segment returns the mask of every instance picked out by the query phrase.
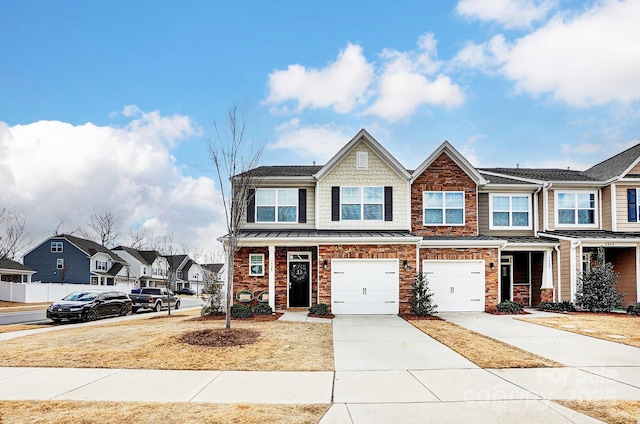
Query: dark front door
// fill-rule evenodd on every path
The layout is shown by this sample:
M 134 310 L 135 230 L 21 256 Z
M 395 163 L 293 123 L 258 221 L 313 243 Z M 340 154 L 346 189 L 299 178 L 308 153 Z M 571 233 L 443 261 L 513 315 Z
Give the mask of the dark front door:
M 307 262 L 289 262 L 289 307 L 309 307 L 310 268 L 309 263 Z
M 511 264 L 501 264 L 501 301 L 512 300 L 511 285 Z

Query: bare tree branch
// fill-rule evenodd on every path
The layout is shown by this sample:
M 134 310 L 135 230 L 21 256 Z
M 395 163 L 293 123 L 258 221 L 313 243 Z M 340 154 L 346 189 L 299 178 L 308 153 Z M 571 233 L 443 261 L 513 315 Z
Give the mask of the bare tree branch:
M 31 241 L 26 232 L 26 219 L 23 214 L 11 211 L 5 208 L 0 211 L 0 258 L 12 260 L 16 260 L 19 253 L 23 251 Z
M 258 180 L 254 175 L 254 171 L 258 164 L 264 147 L 255 148 L 250 142 L 248 146 L 245 137 L 247 128 L 246 111 L 238 112 L 237 106 L 233 106 L 228 110 L 227 121 L 224 131 L 215 121 L 216 141 L 207 140 L 208 149 L 216 170 L 224 210 L 226 219 L 227 233 L 224 244 L 226 257 L 227 268 L 226 297 L 225 301 L 226 311 L 226 328 L 230 328 L 230 312 L 233 288 L 233 258 L 239 249 L 238 244 L 241 225 L 246 215 L 247 205 L 252 189 L 257 186 Z
M 95 213 L 91 215 L 87 230 L 82 230 L 81 233 L 84 237 L 100 243 L 106 247 L 113 247 L 112 245 L 120 236 L 118 231 L 119 217 L 110 211 L 106 210 L 99 213 Z

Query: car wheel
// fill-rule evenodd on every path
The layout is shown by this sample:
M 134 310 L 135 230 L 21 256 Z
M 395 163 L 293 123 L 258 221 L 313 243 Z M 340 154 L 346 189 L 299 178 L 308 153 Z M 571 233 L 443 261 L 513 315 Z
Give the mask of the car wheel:
M 154 308 L 155 313 L 156 312 L 160 312 L 161 310 L 161 302 L 157 302 Z
M 175 309 L 179 309 L 180 305 L 180 301 L 177 301 L 175 304 Z
M 133 307 L 132 309 L 132 313 L 137 313 L 138 309 L 137 307 Z
M 89 310 L 86 316 L 86 321 L 96 321 L 98 317 L 98 315 L 96 311 L 94 310 Z
M 128 307 L 125 305 L 124 304 L 121 308 L 120 312 L 120 316 L 126 316 L 129 312 Z

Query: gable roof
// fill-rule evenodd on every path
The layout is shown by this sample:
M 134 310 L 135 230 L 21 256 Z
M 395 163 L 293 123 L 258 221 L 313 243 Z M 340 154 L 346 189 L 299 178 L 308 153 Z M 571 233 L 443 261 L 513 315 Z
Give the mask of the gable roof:
M 201 266 L 215 273 L 218 273 L 224 267 L 224 263 L 214 263 L 212 264 L 202 264 Z
M 48 241 L 53 240 L 57 240 L 64 239 L 74 245 L 90 257 L 94 256 L 98 253 L 103 253 L 111 257 L 114 261 L 121 262 L 126 262 L 115 253 L 111 250 L 93 241 L 70 235 L 61 234 L 63 235 L 54 236 L 46 240 L 46 241 L 39 245 L 40 246 Z
M 158 251 L 152 250 L 138 250 L 139 254 L 147 264 L 152 265 L 153 263 L 157 258 L 161 256 Z
M 142 256 L 138 250 L 133 248 L 123 246 L 119 246 L 113 249 L 113 250 L 117 251 L 120 250 L 127 252 L 137 260 L 142 263 L 146 263 L 146 259 Z
M 584 172 L 587 175 L 591 177 L 602 181 L 606 181 L 626 175 L 640 160 L 640 144 L 638 144 L 616 155 L 593 166 Z
M 413 171 L 411 179 L 412 183 L 443 153 L 450 157 L 477 185 L 483 185 L 487 183 L 484 177 L 468 162 L 466 158 L 459 153 L 446 139 L 437 149 L 433 151 L 429 157 L 424 161 Z
M 323 166 L 316 174 L 316 178 L 319 180 L 329 173 L 333 168 L 361 142 L 363 142 L 380 157 L 383 162 L 384 162 L 399 175 L 407 180 L 410 178 L 410 173 L 376 140 L 364 129 L 361 129 L 351 141 L 350 141 Z
M 22 271 L 27 274 L 30 273 L 35 273 L 35 271 L 18 262 L 12 260 L 1 258 L 0 259 L 0 269 L 5 270 L 9 270 Z
M 252 171 L 253 176 L 262 178 L 269 177 L 312 177 L 324 167 L 322 166 L 307 166 L 289 165 L 287 166 L 261 166 L 254 169 Z
M 168 262 L 170 267 L 173 269 L 179 270 L 180 268 L 180 264 L 181 266 L 187 257 L 187 255 L 164 255 Z

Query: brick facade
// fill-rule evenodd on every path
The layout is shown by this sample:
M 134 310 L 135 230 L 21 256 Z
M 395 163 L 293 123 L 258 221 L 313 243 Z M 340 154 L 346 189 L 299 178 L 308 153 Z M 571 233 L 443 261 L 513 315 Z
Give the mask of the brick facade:
M 485 263 L 485 310 L 489 310 L 498 304 L 499 292 L 499 281 L 498 248 L 422 248 L 420 251 L 420 261 L 425 260 L 483 260 Z M 495 264 L 493 270 L 489 267 L 491 263 Z
M 553 302 L 554 300 L 554 289 L 552 288 L 544 288 L 540 290 L 540 294 L 541 302 Z
M 319 273 L 319 303 L 324 303 L 331 306 L 331 259 L 370 259 L 395 258 L 399 259 L 399 309 L 401 313 L 409 312 L 410 308 L 408 303 L 411 296 L 411 283 L 415 280 L 416 271 L 415 267 L 416 261 L 416 245 L 377 245 L 323 245 L 319 246 L 319 254 L 318 263 L 323 263 L 326 259 L 328 267 L 325 271 L 321 265 Z M 408 261 L 409 267 L 405 270 L 402 265 L 404 260 Z
M 521 304 L 525 306 L 529 306 L 530 302 L 530 285 L 514 285 L 513 290 L 513 301 Z
M 442 153 L 411 185 L 411 230 L 413 234 L 425 236 L 476 236 L 478 232 L 477 192 L 475 183 L 446 153 Z M 423 191 L 463 191 L 465 199 L 465 225 L 459 226 L 424 226 L 423 221 Z

